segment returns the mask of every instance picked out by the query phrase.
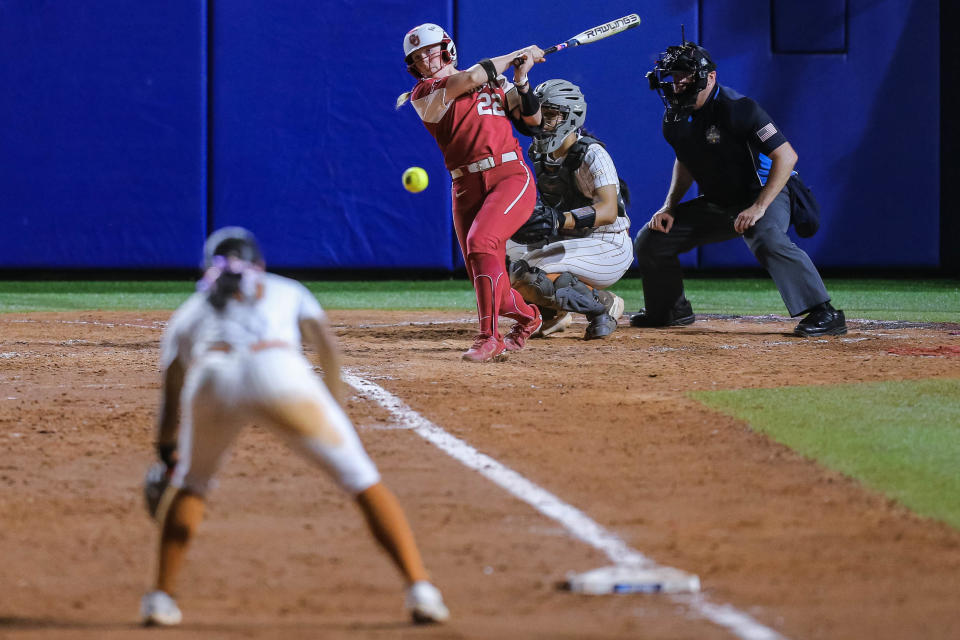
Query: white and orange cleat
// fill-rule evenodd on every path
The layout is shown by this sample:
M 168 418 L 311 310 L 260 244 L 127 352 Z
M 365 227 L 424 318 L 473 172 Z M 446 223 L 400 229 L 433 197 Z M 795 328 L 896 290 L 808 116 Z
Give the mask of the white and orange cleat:
M 410 614 L 414 624 L 422 624 L 441 623 L 447 621 L 450 616 L 449 611 L 445 605 L 440 591 L 428 581 L 417 581 L 410 586 L 407 592 L 405 605 Z
M 182 621 L 182 614 L 173 598 L 163 591 L 157 590 L 144 595 L 141 601 L 140 611 L 142 622 L 145 626 L 176 626 Z

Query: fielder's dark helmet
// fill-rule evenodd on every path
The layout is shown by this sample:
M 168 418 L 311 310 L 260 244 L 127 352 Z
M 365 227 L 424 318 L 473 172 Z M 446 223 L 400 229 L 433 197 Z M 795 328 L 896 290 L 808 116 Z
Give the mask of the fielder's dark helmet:
M 682 45 L 669 47 L 660 56 L 656 62 L 653 70 L 646 74 L 650 89 L 658 92 L 666 108 L 665 120 L 679 120 L 687 117 L 694 109 L 698 95 L 707 85 L 709 72 L 716 70 L 716 66 L 707 50 L 694 43 L 684 41 Z M 678 92 L 674 90 L 674 80 L 691 75 L 691 82 Z
M 253 233 L 241 227 L 233 226 L 219 229 L 209 236 L 204 246 L 204 268 L 208 268 L 212 265 L 215 256 L 233 256 L 255 264 L 263 264 L 263 257 L 258 243 Z

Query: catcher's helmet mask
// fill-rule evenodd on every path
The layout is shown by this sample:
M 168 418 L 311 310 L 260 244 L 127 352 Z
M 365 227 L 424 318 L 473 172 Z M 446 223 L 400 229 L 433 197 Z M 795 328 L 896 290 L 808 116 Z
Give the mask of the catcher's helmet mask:
M 578 86 L 562 79 L 551 79 L 540 84 L 533 91 L 540 102 L 545 121 L 549 114 L 555 112 L 560 115 L 555 125 L 546 123 L 533 135 L 532 151 L 537 154 L 548 154 L 560 148 L 568 135 L 572 132 L 581 130 L 584 124 L 587 104 L 583 95 Z M 555 116 L 550 116 L 552 121 Z
M 652 71 L 646 74 L 650 89 L 658 92 L 666 108 L 665 118 L 676 121 L 688 117 L 693 111 L 696 105 L 698 95 L 707 85 L 710 72 L 716 70 L 716 66 L 707 50 L 692 42 L 685 42 L 679 46 L 670 46 L 660 55 Z M 677 92 L 675 82 L 683 78 L 691 79 Z

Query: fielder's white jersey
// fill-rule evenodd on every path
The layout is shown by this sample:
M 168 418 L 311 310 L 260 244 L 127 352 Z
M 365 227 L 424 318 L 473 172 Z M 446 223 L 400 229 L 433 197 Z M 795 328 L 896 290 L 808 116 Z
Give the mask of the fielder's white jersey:
M 318 302 L 305 286 L 294 280 L 264 272 L 255 274 L 256 282 L 250 283 L 253 294 L 243 301 L 230 298 L 221 312 L 207 302 L 208 293 L 196 292 L 174 313 L 164 334 L 161 349 L 161 366 L 166 369 L 178 358 L 187 369 L 198 356 L 217 343 L 225 343 L 238 350 L 242 350 L 259 341 L 282 341 L 294 348 L 303 348 L 299 325 L 300 320 L 307 318 L 325 318 L 325 313 Z
M 595 200 L 595 192 L 601 187 L 607 185 L 616 185 L 618 196 L 620 191 L 618 174 L 612 159 L 604 147 L 599 144 L 590 144 L 584 155 L 582 163 L 575 175 L 579 191 L 590 199 Z M 629 218 L 619 215 L 613 223 L 595 228 L 593 235 L 624 232 L 629 230 L 630 225 Z

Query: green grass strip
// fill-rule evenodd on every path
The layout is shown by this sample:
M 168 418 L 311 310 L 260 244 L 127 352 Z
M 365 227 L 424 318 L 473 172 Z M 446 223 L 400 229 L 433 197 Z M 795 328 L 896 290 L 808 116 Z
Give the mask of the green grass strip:
M 170 281 L 75 282 L 69 281 L 0 281 L 0 312 L 28 312 L 32 311 L 174 309 L 195 289 L 192 281 Z M 826 283 L 836 306 L 845 310 L 848 318 L 929 322 L 960 322 L 960 282 L 953 280 L 911 280 L 835 279 Z M 305 281 L 327 309 L 457 310 L 472 313 L 475 305 L 473 293 L 466 279 L 419 281 Z M 750 315 L 787 314 L 773 281 L 766 278 L 688 279 L 684 286 L 696 313 Z M 627 277 L 611 289 L 625 299 L 627 311 L 635 311 L 643 305 L 641 280 Z
M 0 312 L 18 313 L 46 311 L 95 310 L 172 310 L 179 306 L 195 289 L 194 282 L 151 281 L 0 281 Z
M 839 471 L 895 499 L 919 514 L 938 519 L 960 529 L 960 379 L 928 379 L 823 387 L 795 387 L 699 392 L 691 392 L 690 396 L 710 407 L 748 422 L 752 428 L 832 469 Z
M 847 318 L 925 322 L 960 322 L 960 282 L 953 280 L 830 279 L 825 282 L 835 307 L 844 310 Z M 690 280 L 685 283 L 686 293 L 697 313 L 735 313 L 739 315 L 760 315 L 773 314 L 787 316 L 787 311 L 771 279 L 708 279 Z M 628 296 L 638 302 L 642 300 L 642 290 L 638 289 L 635 293 L 628 290 Z M 639 285 L 639 279 L 628 281 Z
M 326 309 L 423 310 L 460 310 L 472 314 L 476 308 L 476 299 L 473 289 L 466 279 L 427 281 L 345 282 L 325 282 L 309 281 L 305 283 Z

